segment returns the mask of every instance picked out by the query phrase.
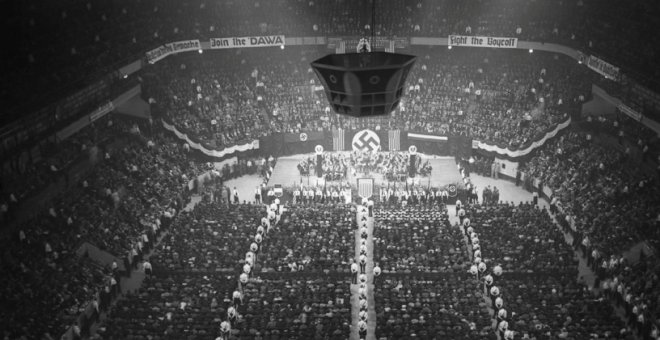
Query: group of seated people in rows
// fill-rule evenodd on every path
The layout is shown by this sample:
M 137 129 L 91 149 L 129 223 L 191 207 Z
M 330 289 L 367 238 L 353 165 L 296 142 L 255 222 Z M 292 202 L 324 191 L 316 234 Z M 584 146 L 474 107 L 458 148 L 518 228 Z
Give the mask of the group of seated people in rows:
M 205 338 L 236 339 L 297 339 L 312 338 L 347 339 L 350 331 L 350 283 L 349 266 L 354 250 L 355 208 L 350 205 L 330 203 L 315 206 L 287 204 L 281 211 L 281 215 L 259 233 L 253 233 L 264 225 L 262 219 L 268 216 L 262 204 L 219 205 L 211 201 L 201 201 L 189 212 L 183 211 L 148 261 L 154 266 L 139 290 L 120 300 L 100 329 L 98 338 L 149 339 L 198 339 Z M 249 262 L 245 251 L 253 252 Z M 251 264 L 249 271 L 245 271 L 246 264 Z
M 479 282 L 467 273 L 470 263 L 462 231 L 450 224 L 447 209 L 429 209 L 421 207 L 410 207 L 405 209 L 380 207 L 375 213 L 376 223 L 374 234 L 374 262 L 383 269 L 375 284 L 375 293 L 377 321 L 376 330 L 376 339 L 433 339 L 439 337 L 457 339 L 495 339 L 495 334 L 492 328 L 486 304 L 475 288 Z
M 368 15 L 354 15 L 370 11 L 363 3 L 310 1 L 286 1 L 275 4 L 261 1 L 207 3 L 201 0 L 159 2 L 151 0 L 137 3 L 122 1 L 112 6 L 94 1 L 66 2 L 51 7 L 32 1 L 23 3 L 13 10 L 7 29 L 21 32 L 27 37 L 17 44 L 8 70 L 13 70 L 5 81 L 12 83 L 28 74 L 33 81 L 26 82 L 32 86 L 47 87 L 54 81 L 60 86 L 74 82 L 89 72 L 76 72 L 81 66 L 85 69 L 98 69 L 100 64 L 109 68 L 119 62 L 128 63 L 143 56 L 144 52 L 165 43 L 193 39 L 205 41 L 212 38 L 283 34 L 287 36 L 320 36 L 371 35 L 390 37 L 414 36 L 483 35 L 564 44 L 601 57 L 640 78 L 654 78 L 653 44 L 654 38 L 638 34 L 653 31 L 652 20 L 660 11 L 654 4 L 637 4 L 629 6 L 612 1 L 579 0 L 559 3 L 547 0 L 521 4 L 512 0 L 501 2 L 489 1 L 477 4 L 454 1 L 403 1 L 379 6 L 374 28 Z M 18 101 L 28 94 L 41 94 L 40 90 L 19 86 L 14 90 L 6 92 L 7 102 Z M 54 37 L 62 37 L 64 44 Z
M 612 152 L 612 148 L 594 141 L 593 137 L 590 133 L 571 130 L 567 133 L 547 143 L 523 168 L 526 174 L 539 180 L 553 191 L 553 201 L 562 206 L 564 213 L 574 219 L 575 227 L 580 234 L 588 235 L 594 247 L 606 253 L 619 253 L 643 239 L 657 240 L 658 236 L 653 227 L 658 216 L 657 206 L 660 195 L 657 175 L 647 171 L 644 166 L 633 166 L 634 160 L 624 152 Z
M 329 131 L 333 128 L 354 129 L 369 128 L 379 130 L 394 129 L 443 135 L 467 136 L 479 141 L 512 149 L 525 147 L 562 122 L 588 99 L 591 84 L 581 77 L 589 72 L 565 56 L 542 52 L 532 54 L 522 51 L 421 49 L 418 63 L 409 75 L 403 99 L 398 108 L 389 116 L 360 119 L 332 114 L 321 91 L 311 92 L 310 87 L 319 84 L 308 63 L 325 53 L 320 48 L 293 47 L 272 53 L 254 49 L 238 52 L 224 51 L 214 55 L 201 54 L 173 56 L 154 65 L 152 71 L 145 75 L 145 92 L 157 109 L 178 127 L 212 149 L 221 149 L 278 132 Z
M 609 339 L 634 339 L 634 324 L 626 325 L 621 321 L 608 300 L 598 296 L 586 285 L 586 279 L 579 275 L 577 258 L 570 247 L 564 240 L 564 235 L 554 224 L 548 212 L 531 203 L 503 203 L 489 206 L 467 205 L 462 229 L 469 238 L 469 249 L 473 263 L 484 267 L 473 274 L 483 281 L 475 287 L 482 293 L 493 309 L 498 331 L 511 330 L 517 334 L 514 338 L 533 339 L 584 339 L 588 338 Z
M 3 263 L 3 282 L 5 302 L 1 311 L 5 336 L 12 338 L 22 335 L 37 338 L 44 336 L 59 337 L 93 301 L 98 308 L 104 309 L 109 306 L 109 296 L 117 295 L 121 275 L 128 274 L 153 246 L 158 235 L 169 226 L 173 216 L 181 209 L 188 180 L 200 171 L 199 166 L 189 164 L 179 143 L 161 131 L 147 136 L 136 132 L 136 127 L 115 117 L 99 122 L 122 138 L 111 140 L 101 147 L 89 146 L 87 155 L 90 165 L 81 177 L 71 178 L 65 187 L 50 199 L 41 203 L 46 207 L 37 209 L 28 217 L 5 224 L 12 228 L 2 241 L 9 257 Z M 105 265 L 89 258 L 86 251 L 91 246 L 107 252 L 116 258 L 111 264 Z M 24 301 L 38 301 L 38 305 L 26 305 Z

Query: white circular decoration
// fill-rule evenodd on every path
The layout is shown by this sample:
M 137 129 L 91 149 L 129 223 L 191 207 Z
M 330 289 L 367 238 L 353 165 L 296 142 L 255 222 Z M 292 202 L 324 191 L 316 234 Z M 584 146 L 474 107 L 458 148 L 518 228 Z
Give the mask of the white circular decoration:
M 322 145 L 316 145 L 315 150 L 316 154 L 319 155 L 323 153 L 324 149 Z

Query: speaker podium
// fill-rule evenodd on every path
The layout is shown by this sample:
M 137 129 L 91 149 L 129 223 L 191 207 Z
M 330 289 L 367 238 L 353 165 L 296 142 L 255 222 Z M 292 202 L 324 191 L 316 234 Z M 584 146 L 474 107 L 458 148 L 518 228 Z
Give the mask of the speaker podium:
M 330 54 L 311 63 L 312 67 L 322 84 L 331 107 L 337 113 L 357 117 L 364 117 L 390 114 L 397 107 L 403 93 L 406 79 L 416 60 L 415 56 L 401 54 L 381 52 Z

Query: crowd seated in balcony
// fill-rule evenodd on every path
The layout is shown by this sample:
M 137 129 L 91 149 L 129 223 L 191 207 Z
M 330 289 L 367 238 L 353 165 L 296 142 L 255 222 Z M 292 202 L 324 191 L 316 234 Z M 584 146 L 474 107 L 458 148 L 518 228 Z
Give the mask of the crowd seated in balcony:
M 5 29 L 22 33 L 22 39 L 13 46 L 5 80 L 10 86 L 4 86 L 3 102 L 17 102 L 44 92 L 35 89 L 51 92 L 55 89 L 73 85 L 94 70 L 94 74 L 108 73 L 143 56 L 146 51 L 168 42 L 195 39 L 206 41 L 213 37 L 235 37 L 255 35 L 318 36 L 371 35 L 371 8 L 364 2 L 282 1 L 276 3 L 257 1 L 207 3 L 203 0 L 121 2 L 110 5 L 94 1 L 71 0 L 55 4 L 43 4 L 32 1 L 23 2 L 8 10 L 10 20 L 5 22 Z M 656 31 L 653 25 L 660 9 L 651 3 L 629 5 L 614 1 L 583 0 L 559 3 L 548 0 L 521 3 L 509 0 L 504 2 L 487 1 L 478 4 L 454 1 L 402 1 L 379 6 L 374 29 L 376 35 L 385 37 L 430 36 L 446 37 L 451 34 L 515 37 L 521 40 L 558 43 L 570 46 L 588 54 L 592 53 L 618 66 L 633 78 L 649 81 L 657 89 L 657 78 L 653 35 L 643 33 Z M 87 72 L 78 72 L 82 67 Z
M 409 75 L 405 98 L 398 109 L 389 116 L 366 119 L 347 118 L 333 114 L 320 103 L 327 101 L 321 91 L 311 95 L 310 84 L 318 83 L 308 64 L 321 50 L 294 48 L 266 52 L 257 50 L 171 57 L 153 66 L 146 76 L 146 92 L 161 113 L 177 127 L 210 147 L 219 149 L 252 140 L 275 132 L 328 131 L 332 128 L 357 129 L 364 128 L 391 129 L 447 135 L 464 136 L 506 148 L 516 149 L 528 145 L 565 120 L 588 96 L 590 84 L 580 81 L 580 74 L 588 72 L 569 59 L 555 54 L 514 51 L 497 51 L 486 49 L 424 50 L 413 72 Z

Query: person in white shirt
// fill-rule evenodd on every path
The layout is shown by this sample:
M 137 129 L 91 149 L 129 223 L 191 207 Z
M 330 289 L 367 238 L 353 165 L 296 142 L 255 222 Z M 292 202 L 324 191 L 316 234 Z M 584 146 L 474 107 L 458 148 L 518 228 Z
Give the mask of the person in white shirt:
M 145 260 L 143 264 L 144 271 L 147 276 L 151 276 L 152 272 L 152 267 L 151 263 L 147 260 Z
M 357 263 L 354 260 L 352 264 L 351 264 L 352 282 L 353 284 L 357 284 L 358 268 L 359 268 Z
M 260 186 L 257 186 L 255 189 L 255 204 L 261 204 L 261 190 Z
M 239 204 L 239 197 L 238 192 L 236 187 L 234 187 L 232 191 L 232 193 L 234 201 L 235 204 Z

